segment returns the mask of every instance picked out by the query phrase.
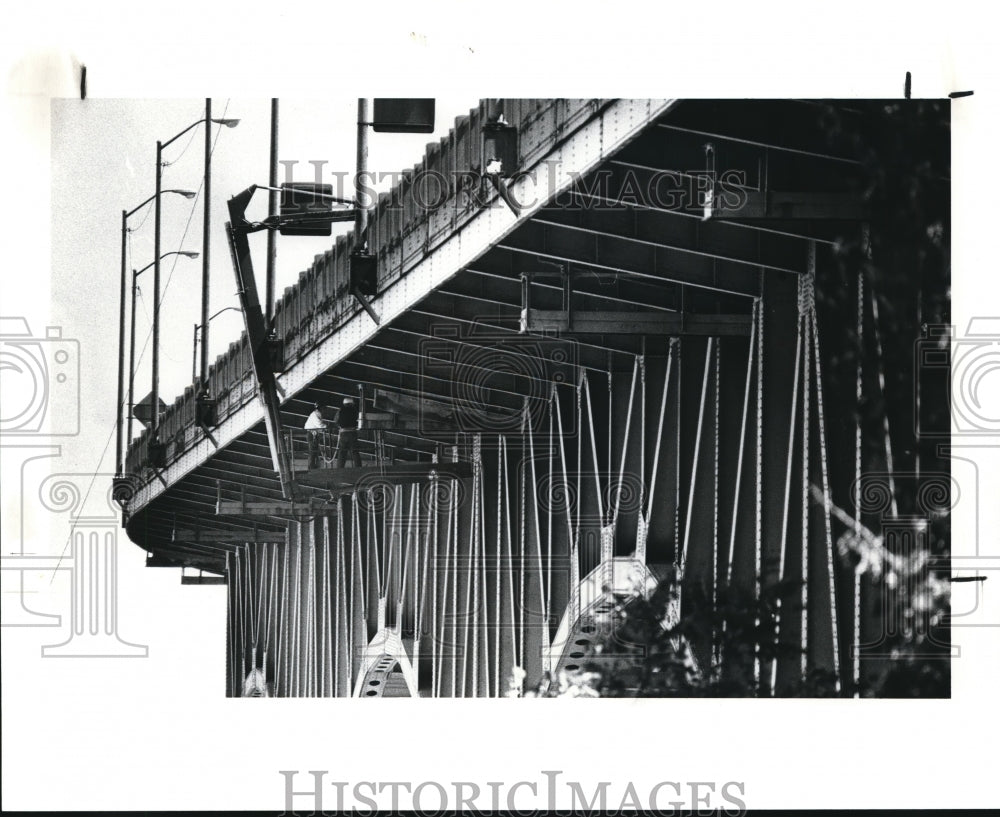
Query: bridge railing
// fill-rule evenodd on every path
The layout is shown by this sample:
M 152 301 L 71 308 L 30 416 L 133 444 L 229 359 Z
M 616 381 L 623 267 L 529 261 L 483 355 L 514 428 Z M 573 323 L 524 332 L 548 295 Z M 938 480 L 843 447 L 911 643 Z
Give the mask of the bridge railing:
M 315 449 L 316 463 L 313 467 L 328 466 L 334 462 L 338 450 L 339 434 L 337 429 L 329 428 L 310 430 L 294 428 L 283 428 L 282 432 L 285 448 L 291 458 L 293 470 L 299 471 L 309 468 L 314 447 Z
M 466 116 L 458 117 L 450 133 L 428 147 L 422 162 L 401 173 L 401 179 L 389 192 L 380 194 L 369 218 L 369 251 L 378 257 L 379 291 L 405 276 L 427 253 L 463 227 L 483 207 L 468 192 L 471 175 L 483 172 L 483 125 L 502 114 L 506 122 L 518 129 L 518 171 L 533 168 L 552 146 L 588 120 L 600 107 L 601 99 L 484 99 Z M 274 328 L 284 343 L 286 368 L 307 355 L 313 348 L 361 310 L 349 291 L 349 257 L 355 246 L 353 233 L 339 236 L 332 248 L 317 256 L 309 269 L 301 272 L 295 285 L 287 287 L 275 306 Z M 256 387 L 245 333 L 209 368 L 209 394 L 217 400 L 217 417 L 220 422 L 254 397 Z M 193 445 L 203 432 L 195 425 L 195 389 L 189 386 L 161 415 L 160 440 L 166 443 L 168 462 Z M 144 475 L 149 436 L 148 428 L 130 444 L 126 464 L 128 473 Z

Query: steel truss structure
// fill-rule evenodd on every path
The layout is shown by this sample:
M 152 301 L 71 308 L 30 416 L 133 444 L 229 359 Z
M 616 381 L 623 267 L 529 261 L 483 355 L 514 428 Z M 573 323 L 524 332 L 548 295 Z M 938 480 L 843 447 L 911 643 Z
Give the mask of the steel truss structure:
M 937 280 L 915 280 L 911 291 L 880 291 L 868 273 L 875 224 L 859 191 L 868 173 L 860 153 L 836 153 L 826 140 L 817 103 L 487 100 L 452 132 L 372 213 L 371 244 L 379 261 L 379 326 L 374 326 L 343 289 L 351 238 L 341 240 L 281 299 L 274 314 L 287 354 L 280 414 L 284 428 L 300 428 L 313 404 L 382 391 L 389 403 L 367 406 L 387 419 L 361 432 L 362 467 L 348 480 L 327 466 L 297 474 L 306 501 L 283 499 L 249 366 L 253 350 L 236 343 L 211 371 L 220 420 L 212 441 L 195 425 L 187 394 L 167 412 L 168 464 L 159 482 L 142 464 L 143 437 L 128 452 L 136 489 L 123 499 L 130 538 L 150 551 L 150 564 L 194 566 L 225 576 L 229 594 L 227 688 L 228 695 L 497 697 L 522 694 L 549 674 L 610 665 L 619 656 L 609 638 L 629 601 L 672 587 L 664 628 L 734 595 L 774 606 L 749 651 L 729 652 L 723 625 L 682 638 L 692 673 L 738 676 L 766 695 L 795 694 L 809 678 L 824 677 L 829 694 L 855 695 L 885 661 L 886 599 L 845 555 L 852 537 L 894 552 L 921 547 L 928 510 L 905 498 L 899 480 L 949 478 L 946 454 L 914 431 L 937 391 L 915 405 L 888 374 L 909 358 Z M 507 180 L 509 192 L 523 204 L 516 216 L 494 195 L 471 205 L 457 186 L 429 213 L 411 202 L 423 168 L 476 169 L 477 132 L 500 113 L 519 130 L 522 177 Z M 853 268 L 843 263 L 844 236 L 862 247 Z M 891 302 L 898 334 L 883 330 L 885 304 Z M 835 110 L 847 120 L 868 115 L 844 104 Z M 544 195 L 530 196 L 545 172 Z

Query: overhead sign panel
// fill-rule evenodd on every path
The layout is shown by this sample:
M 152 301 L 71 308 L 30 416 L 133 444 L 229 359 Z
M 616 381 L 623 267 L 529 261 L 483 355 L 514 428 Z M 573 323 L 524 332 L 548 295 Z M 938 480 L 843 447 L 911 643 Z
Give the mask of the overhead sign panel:
M 398 133 L 420 133 L 429 134 L 434 132 L 435 100 L 431 98 L 374 98 L 373 130 L 377 132 Z

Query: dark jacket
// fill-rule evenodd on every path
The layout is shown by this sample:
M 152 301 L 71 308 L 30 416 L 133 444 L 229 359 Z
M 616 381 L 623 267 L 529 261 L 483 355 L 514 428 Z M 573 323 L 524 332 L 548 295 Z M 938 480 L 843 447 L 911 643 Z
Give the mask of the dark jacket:
M 338 424 L 341 429 L 356 429 L 358 426 L 359 411 L 356 405 L 347 405 L 340 408 L 338 416 Z

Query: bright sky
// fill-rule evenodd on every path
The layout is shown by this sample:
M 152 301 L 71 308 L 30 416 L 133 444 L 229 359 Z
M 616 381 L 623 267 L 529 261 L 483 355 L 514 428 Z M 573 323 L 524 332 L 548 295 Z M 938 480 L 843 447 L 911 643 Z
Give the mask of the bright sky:
M 104 499 L 113 469 L 121 213 L 153 194 L 155 147 L 203 116 L 204 94 L 213 93 L 213 115 L 242 119 L 237 129 L 221 129 L 213 159 L 212 312 L 237 302 L 223 227 L 227 197 L 267 178 L 269 96 L 282 97 L 280 159 L 298 160 L 306 180 L 310 160 L 327 161 L 327 170 L 353 171 L 356 95 L 437 96 L 441 132 L 482 96 L 899 96 L 909 69 L 916 97 L 974 88 L 975 96 L 954 105 L 954 176 L 975 202 L 954 225 L 954 321 L 961 329 L 972 315 L 996 314 L 995 223 L 984 192 L 1000 189 L 995 155 L 1000 77 L 987 23 L 972 4 L 917 4 L 906 13 L 848 0 L 821 21 L 803 18 L 799 4 L 764 12 L 758 4 L 689 4 L 647 17 L 626 1 L 603 7 L 592 25 L 576 3 L 491 5 L 395 3 L 351 15 L 345 8 L 312 2 L 254 8 L 178 0 L 154 11 L 135 3 L 15 4 L 7 11 L 0 43 L 6 88 L 0 157 L 5 257 L 0 275 L 2 315 L 26 318 L 35 337 L 58 325 L 80 360 L 80 434 L 70 437 L 4 438 L 1 458 L 3 553 L 60 554 L 69 536 L 69 514 L 45 507 L 42 489 L 52 472 L 92 490 L 85 513 L 108 513 Z M 176 570 L 149 570 L 119 527 L 119 634 L 150 649 L 147 659 L 47 659 L 40 647 L 66 640 L 69 606 L 68 572 L 32 574 L 27 601 L 37 610 L 63 615 L 62 627 L 3 628 L 3 791 L 5 808 L 282 808 L 282 769 L 326 769 L 335 780 L 539 780 L 542 769 L 562 769 L 575 780 L 632 780 L 646 789 L 660 780 L 746 781 L 747 804 L 758 808 L 987 805 L 995 775 L 993 754 L 980 748 L 996 717 L 998 544 L 1000 509 L 994 501 L 1000 451 L 969 441 L 955 468 L 966 501 L 954 515 L 956 552 L 991 557 L 994 570 L 981 598 L 973 585 L 955 585 L 954 608 L 993 626 L 956 630 L 954 700 L 941 702 L 691 701 L 598 702 L 433 702 L 366 709 L 351 701 L 252 701 L 224 699 L 225 592 L 219 587 L 180 586 Z M 192 325 L 199 319 L 200 260 L 164 264 L 162 396 L 168 402 L 190 381 Z M 162 250 L 201 250 L 201 202 L 164 198 Z M 167 150 L 164 187 L 199 188 L 204 132 L 198 127 Z M 396 170 L 414 165 L 431 137 L 371 135 L 370 168 Z M 330 240 L 278 237 L 279 293 Z M 130 267 L 153 261 L 152 216 L 135 214 Z M 240 334 L 241 317 L 228 311 L 212 323 L 212 357 Z M 48 101 L 75 93 L 74 58 L 88 64 L 89 99 Z M 136 330 L 145 339 L 153 279 L 146 273 Z M 4 625 L 15 622 L 6 602 L 19 597 L 4 569 Z M 149 351 L 138 366 L 137 395 L 148 392 Z M 262 283 L 266 238 L 250 237 Z M 911 747 L 934 747 L 923 773 Z M 800 20 L 802 31 L 783 30 L 781 23 Z
M 120 210 L 132 210 L 155 191 L 155 143 L 167 141 L 204 116 L 204 100 L 141 101 L 57 99 L 52 106 L 52 194 L 53 320 L 72 325 L 81 350 L 84 377 L 83 426 L 92 430 L 113 420 L 114 371 L 109 355 L 117 359 L 117 298 L 120 270 Z M 235 129 L 213 125 L 213 136 L 210 273 L 212 282 L 209 315 L 239 304 L 225 231 L 228 198 L 253 184 L 268 184 L 270 100 L 213 99 L 213 118 L 240 119 Z M 357 99 L 280 100 L 279 184 L 291 166 L 294 181 L 314 181 L 317 165 L 326 183 L 349 185 L 355 169 Z M 191 382 L 194 325 L 200 322 L 202 260 L 172 256 L 161 261 L 160 397 L 169 405 Z M 478 99 L 439 98 L 434 135 L 369 134 L 369 171 L 396 172 L 417 163 L 429 141 L 437 141 Z M 204 200 L 164 194 L 161 206 L 161 254 L 180 250 L 203 252 Z M 164 150 L 163 189 L 201 190 L 204 167 L 204 128 L 198 125 Z M 153 269 L 140 274 L 136 316 L 136 403 L 151 391 Z M 332 246 L 332 238 L 278 236 L 275 294 L 280 295 L 314 259 Z M 126 269 L 141 269 L 154 260 L 154 204 L 131 216 Z M 242 315 L 227 310 L 210 322 L 210 363 L 243 331 Z M 263 297 L 266 262 L 266 233 L 250 237 L 259 289 Z M 101 303 L 81 313 L 78 283 L 83 279 L 89 291 L 102 293 Z M 248 214 L 253 220 L 267 216 L 267 192 L 255 195 Z M 113 444 L 102 466 L 114 470 Z M 351 229 L 351 223 L 334 224 L 335 233 Z M 388 177 L 377 189 L 389 187 Z

